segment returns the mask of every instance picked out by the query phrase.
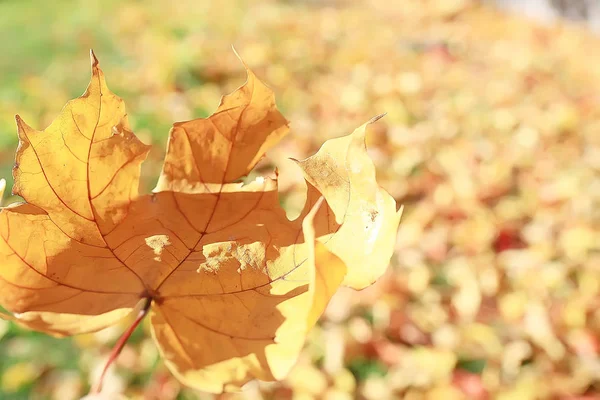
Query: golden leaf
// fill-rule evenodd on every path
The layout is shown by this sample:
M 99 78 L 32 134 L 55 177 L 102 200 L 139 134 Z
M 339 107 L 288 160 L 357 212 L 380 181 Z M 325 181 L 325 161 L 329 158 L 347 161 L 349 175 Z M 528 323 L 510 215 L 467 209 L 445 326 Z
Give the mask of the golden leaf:
M 208 118 L 176 123 L 171 130 L 165 162 L 154 194 L 138 194 L 140 167 L 149 150 L 130 130 L 123 101 L 108 90 L 97 60 L 92 53 L 92 79 L 84 95 L 68 103 L 50 127 L 38 132 L 17 117 L 20 142 L 14 169 L 14 193 L 22 196 L 27 203 L 10 205 L 0 211 L 0 304 L 15 315 L 6 317 L 30 328 L 62 336 L 101 329 L 126 316 L 141 299 L 151 299 L 152 332 L 168 367 L 186 384 L 207 391 L 235 390 L 251 379 L 282 379 L 294 364 L 309 331 L 342 281 L 355 288 L 365 288 L 382 274 L 390 259 L 400 215 L 391 196 L 376 185 L 373 164 L 367 156 L 364 143 L 365 125 L 349 136 L 326 142 L 318 153 L 299 163 L 310 186 L 305 211 L 291 222 L 279 204 L 276 179 L 260 177 L 248 184 L 237 183 L 288 131 L 287 122 L 276 108 L 273 93 L 249 69 L 247 83 L 223 99 L 217 111 Z

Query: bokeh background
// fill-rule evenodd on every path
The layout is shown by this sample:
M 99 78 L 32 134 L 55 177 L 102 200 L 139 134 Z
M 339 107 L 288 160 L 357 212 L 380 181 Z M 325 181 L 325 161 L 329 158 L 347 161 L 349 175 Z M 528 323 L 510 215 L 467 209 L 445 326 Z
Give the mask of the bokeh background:
M 387 116 L 371 128 L 367 143 L 382 185 L 406 208 L 389 272 L 372 287 L 361 292 L 341 289 L 310 336 L 302 357 L 288 378 L 280 383 L 251 383 L 244 394 L 216 396 L 220 399 L 366 399 L 455 400 L 600 399 L 600 39 L 585 25 L 556 20 L 557 7 L 572 10 L 579 2 L 552 0 L 544 25 L 516 14 L 538 0 L 479 2 L 464 0 L 289 0 L 253 2 L 245 0 L 193 1 L 0 0 L 0 175 L 9 181 L 17 143 L 14 113 L 36 128 L 46 127 L 68 99 L 81 95 L 89 79 L 88 49 L 94 48 L 112 90 L 125 99 L 135 133 L 154 148 L 143 168 L 142 188 L 151 190 L 160 169 L 171 122 L 210 115 L 222 96 L 244 83 L 244 71 L 230 47 L 234 45 L 247 64 L 274 89 L 280 109 L 291 122 L 291 135 L 260 165 L 263 173 L 280 168 L 282 200 L 292 215 L 303 205 L 304 189 L 299 172 L 287 158 L 311 155 L 324 140 L 345 134 L 376 115 L 387 111 Z M 88 391 L 124 326 L 63 340 L 24 330 L 0 319 L 0 399 L 77 399 Z M 166 370 L 149 335 L 148 324 L 135 331 L 105 383 L 106 389 L 133 399 L 211 399 L 216 397 L 183 388 Z M 6 193 L 3 204 L 17 200 Z

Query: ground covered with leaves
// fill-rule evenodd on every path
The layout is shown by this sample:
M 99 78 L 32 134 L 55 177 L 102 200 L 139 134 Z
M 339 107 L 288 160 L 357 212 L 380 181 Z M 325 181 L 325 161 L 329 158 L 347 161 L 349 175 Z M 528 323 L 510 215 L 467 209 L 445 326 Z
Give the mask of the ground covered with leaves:
M 305 197 L 300 170 L 288 157 L 301 158 L 316 151 L 322 141 L 345 134 L 384 111 L 388 115 L 371 127 L 367 140 L 380 182 L 405 208 L 391 269 L 376 285 L 361 292 L 343 290 L 334 297 L 320 323 L 312 331 L 300 361 L 283 383 L 251 383 L 245 393 L 220 398 L 427 399 L 594 399 L 600 392 L 600 310 L 600 134 L 600 39 L 576 27 L 543 27 L 459 0 L 341 2 L 299 1 L 252 3 L 230 0 L 212 6 L 191 1 L 173 2 L 55 2 L 8 1 L 0 3 L 0 35 L 11 39 L 0 44 L 0 174 L 9 179 L 17 140 L 13 115 L 19 113 L 30 125 L 41 129 L 54 119 L 67 99 L 80 95 L 87 83 L 87 50 L 93 47 L 101 60 L 111 89 L 126 101 L 133 132 L 153 147 L 141 175 L 144 192 L 154 187 L 164 156 L 165 143 L 171 122 L 210 115 L 222 96 L 244 83 L 244 70 L 229 47 L 232 43 L 252 70 L 273 88 L 279 108 L 291 124 L 291 134 L 260 165 L 259 172 L 279 168 L 282 200 L 289 213 L 298 215 Z M 0 398 L 77 399 L 89 390 L 89 381 L 98 374 L 124 325 L 70 339 L 55 339 L 0 321 Z M 182 387 L 164 367 L 145 325 L 141 326 L 129 341 L 104 386 L 133 399 L 214 399 Z

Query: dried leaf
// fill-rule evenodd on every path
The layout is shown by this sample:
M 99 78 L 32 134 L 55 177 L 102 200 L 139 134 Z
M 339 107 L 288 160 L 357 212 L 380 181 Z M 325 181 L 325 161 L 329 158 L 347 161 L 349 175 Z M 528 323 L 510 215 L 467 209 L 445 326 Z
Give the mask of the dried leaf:
M 341 281 L 355 288 L 367 287 L 383 273 L 391 256 L 400 214 L 392 197 L 376 185 L 373 164 L 365 152 L 365 125 L 347 137 L 327 141 L 318 153 L 299 163 L 309 184 L 308 199 L 300 217 L 290 222 L 279 203 L 276 179 L 260 177 L 248 184 L 237 183 L 287 132 L 287 122 L 275 107 L 273 94 L 249 69 L 247 83 L 223 99 L 217 111 L 208 118 L 176 123 L 171 130 L 163 169 L 153 195 L 138 194 L 140 167 L 150 149 L 131 133 L 123 101 L 108 90 L 97 60 L 92 53 L 92 80 L 83 96 L 69 102 L 52 124 L 42 132 L 33 129 L 17 116 L 20 143 L 14 170 L 14 193 L 22 196 L 27 203 L 9 205 L 0 212 L 0 302 L 21 325 L 61 336 L 97 330 L 110 325 L 127 315 L 143 297 L 152 299 L 151 330 L 167 365 L 185 384 L 208 391 L 234 390 L 254 378 L 267 380 L 282 379 L 294 364 L 310 328 L 314 325 Z

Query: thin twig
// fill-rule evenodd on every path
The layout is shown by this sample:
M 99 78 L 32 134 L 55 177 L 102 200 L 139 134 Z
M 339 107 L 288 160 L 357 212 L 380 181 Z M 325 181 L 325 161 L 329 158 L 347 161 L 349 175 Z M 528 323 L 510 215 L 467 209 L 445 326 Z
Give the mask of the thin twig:
M 115 344 L 99 378 L 95 385 L 91 388 L 90 394 L 98 394 L 101 392 L 104 378 L 109 368 L 117 358 L 131 335 L 147 314 L 150 308 L 153 299 L 149 298 L 145 298 L 145 302 L 143 308 L 139 312 L 136 318 Z

